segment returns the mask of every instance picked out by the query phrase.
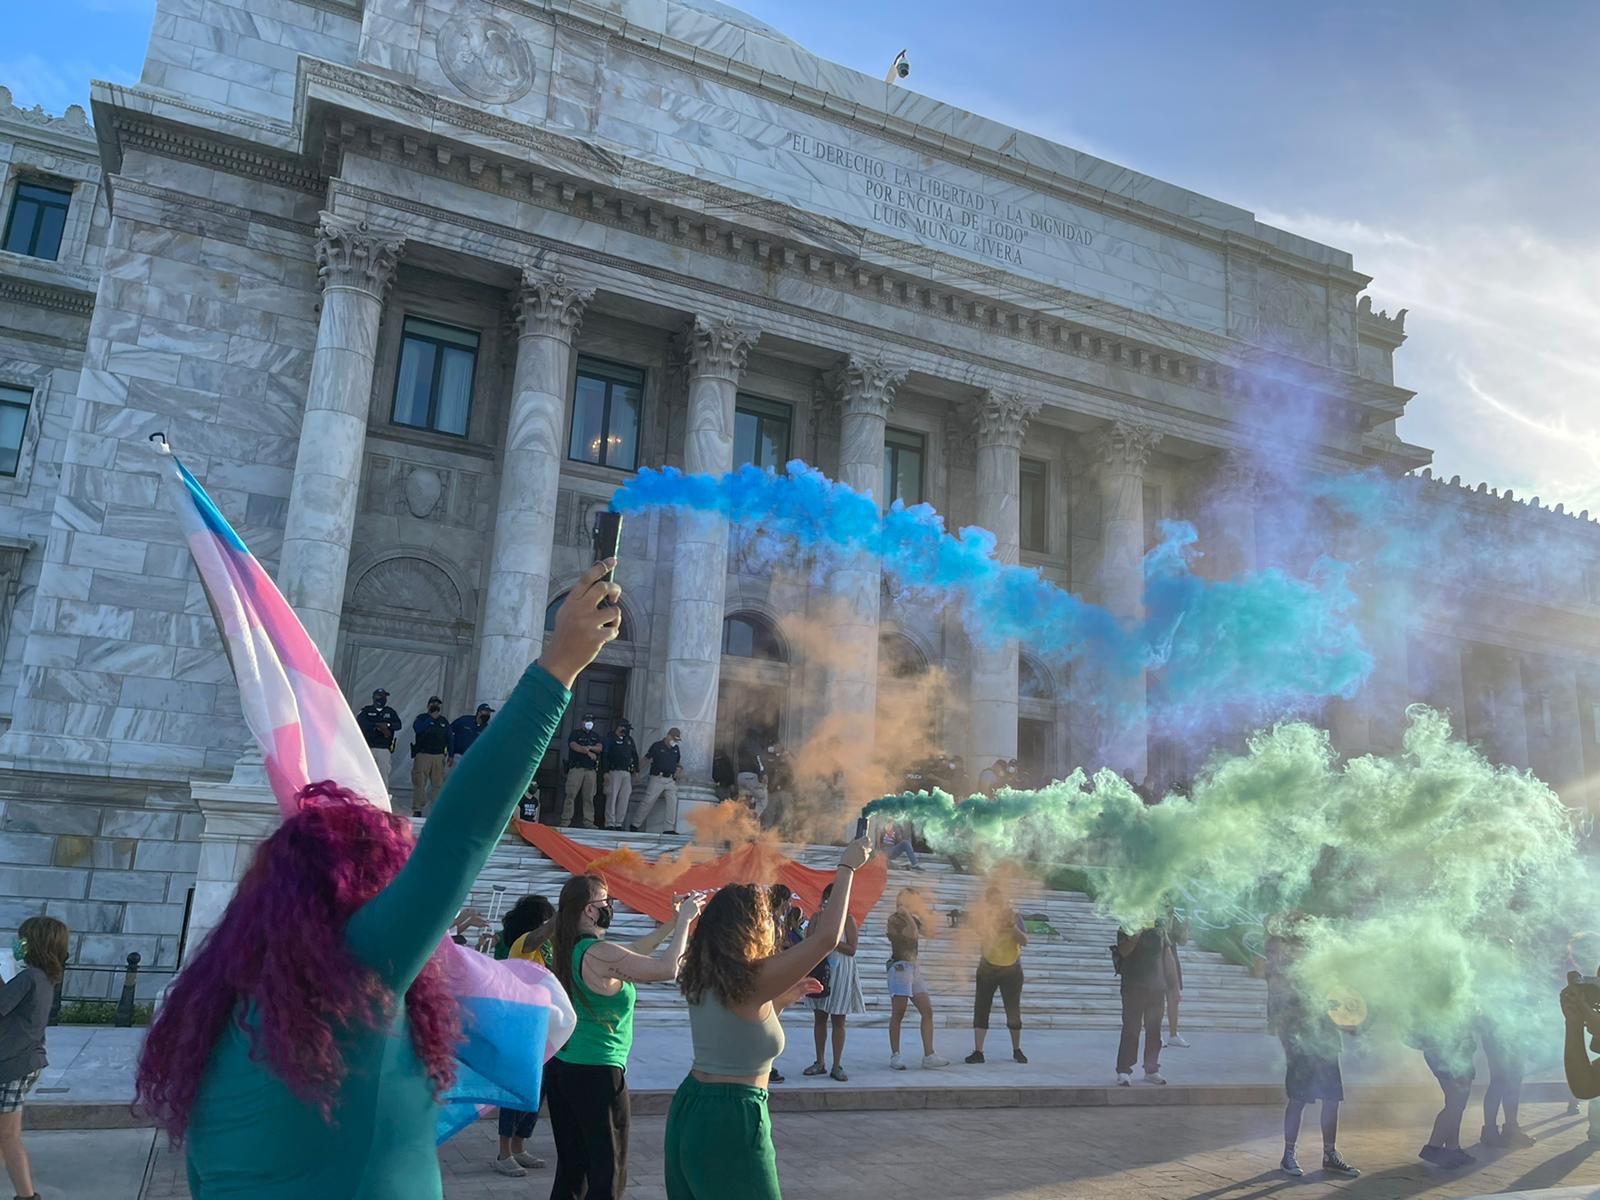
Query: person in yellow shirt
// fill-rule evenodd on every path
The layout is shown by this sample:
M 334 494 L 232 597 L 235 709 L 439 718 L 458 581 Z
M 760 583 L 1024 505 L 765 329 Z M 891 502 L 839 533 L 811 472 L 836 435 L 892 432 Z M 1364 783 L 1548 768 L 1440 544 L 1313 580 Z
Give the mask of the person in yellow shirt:
M 981 939 L 981 958 L 977 969 L 974 1011 L 974 1052 L 964 1060 L 971 1065 L 985 1063 L 984 1047 L 994 995 L 997 988 L 1002 996 L 1015 1062 L 1026 1064 L 1028 1060 L 1021 1047 L 1021 1029 L 1020 1000 L 1024 978 L 1020 958 L 1021 950 L 1028 942 L 1023 922 L 997 885 L 990 885 L 976 923 Z

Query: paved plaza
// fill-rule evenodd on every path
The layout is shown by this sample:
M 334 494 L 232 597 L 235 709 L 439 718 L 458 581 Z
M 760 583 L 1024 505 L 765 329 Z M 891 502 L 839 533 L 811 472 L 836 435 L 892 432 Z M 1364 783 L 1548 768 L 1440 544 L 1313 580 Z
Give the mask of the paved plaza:
M 1434 1111 L 1415 1106 L 1349 1106 L 1340 1147 L 1366 1173 L 1356 1181 L 1332 1180 L 1313 1169 L 1299 1182 L 1275 1170 L 1281 1149 L 1281 1110 L 1273 1106 L 1162 1107 L 775 1114 L 774 1130 L 785 1194 L 793 1200 L 1256 1200 L 1277 1196 L 1307 1200 L 1336 1195 L 1353 1200 L 1441 1200 L 1560 1188 L 1565 1200 L 1600 1196 L 1600 1145 L 1588 1142 L 1586 1118 L 1566 1116 L 1564 1104 L 1528 1105 L 1523 1121 L 1540 1141 L 1525 1151 L 1481 1151 L 1476 1168 L 1444 1173 L 1415 1158 Z M 542 1200 L 548 1193 L 549 1169 L 516 1181 L 492 1173 L 493 1126 L 485 1123 L 452 1141 L 441 1153 L 449 1200 Z M 664 1200 L 661 1153 L 664 1117 L 635 1120 L 629 1200 Z M 142 1200 L 186 1199 L 181 1159 L 162 1150 L 156 1153 Z M 1320 1159 L 1314 1113 L 1302 1138 L 1302 1161 L 1311 1169 Z M 548 1129 L 542 1122 L 533 1141 L 534 1152 L 553 1159 Z M 1477 1111 L 1471 1111 L 1469 1143 L 1476 1141 Z M 77 1195 L 57 1190 L 46 1197 Z

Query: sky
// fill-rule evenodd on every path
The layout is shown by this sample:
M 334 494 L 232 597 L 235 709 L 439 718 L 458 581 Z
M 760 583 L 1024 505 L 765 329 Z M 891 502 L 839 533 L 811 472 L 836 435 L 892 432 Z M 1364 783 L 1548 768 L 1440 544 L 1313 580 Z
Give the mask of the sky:
M 1600 157 L 1594 150 L 1600 122 L 1600 4 L 1592 0 L 1339 0 L 1014 0 L 1002 10 L 959 0 L 744 0 L 741 6 L 823 57 L 879 76 L 902 46 L 913 64 L 907 87 L 1249 210 L 1261 220 L 1352 252 L 1378 308 L 1407 308 L 1409 340 L 1396 357 L 1396 383 L 1418 392 L 1398 430 L 1407 441 L 1434 449 L 1436 472 L 1600 513 Z M 21 104 L 57 111 L 86 99 L 88 78 L 128 82 L 138 78 L 156 0 L 63 0 L 27 6 L 12 1 L 0 50 L 0 80 Z

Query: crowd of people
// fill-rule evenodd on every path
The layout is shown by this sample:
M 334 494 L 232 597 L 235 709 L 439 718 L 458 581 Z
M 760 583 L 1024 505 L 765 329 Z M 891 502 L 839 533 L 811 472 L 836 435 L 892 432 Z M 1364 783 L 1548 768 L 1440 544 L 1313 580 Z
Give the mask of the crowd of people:
M 530 665 L 498 717 L 486 706 L 446 727 L 437 697 L 413 725 L 420 765 L 432 818 L 421 829 L 329 780 L 306 785 L 291 816 L 261 844 L 216 927 L 171 986 L 144 1040 L 137 1067 L 136 1104 L 183 1148 L 194 1200 L 328 1196 L 438 1197 L 442 1190 L 434 1139 L 437 1100 L 452 1080 L 460 1017 L 440 956 L 440 940 L 470 922 L 462 905 L 560 726 L 574 680 L 618 630 L 620 590 L 606 578 L 610 561 L 595 565 L 569 593 L 538 663 Z M 803 1001 L 813 1011 L 815 1059 L 805 1072 L 843 1082 L 847 1017 L 863 1011 L 862 960 L 874 953 L 849 910 L 854 880 L 880 839 L 864 836 L 846 846 L 815 913 L 805 914 L 787 889 L 740 883 L 676 899 L 673 919 L 628 945 L 609 938 L 616 908 L 603 875 L 572 875 L 555 902 L 529 895 L 511 907 L 484 948 L 546 966 L 571 999 L 577 1026 L 545 1068 L 542 1097 L 556 1150 L 551 1200 L 606 1200 L 625 1192 L 632 1121 L 627 1081 L 638 984 L 675 983 L 686 1005 L 693 1063 L 674 1095 L 665 1130 L 665 1189 L 670 1200 L 775 1200 L 781 1193 L 767 1100 L 786 1041 L 780 1013 Z M 1304 927 L 1286 918 L 1267 941 L 1270 1022 L 1286 1058 L 1283 1172 L 1301 1175 L 1296 1146 L 1306 1106 L 1320 1104 L 1324 1171 L 1356 1176 L 1337 1146 L 1342 1040 L 1353 1033 L 1292 985 Z M 13 952 L 17 970 L 0 988 L 0 1149 L 18 1197 L 36 1198 L 21 1134 L 23 1104 L 45 1064 L 45 1027 L 68 954 L 68 930 L 58 919 L 38 916 L 24 922 Z M 1115 1084 L 1131 1087 L 1143 1034 L 1143 1081 L 1161 1087 L 1161 1048 L 1187 1045 L 1178 1030 L 1185 924 L 1171 909 L 1145 928 L 1119 930 L 1112 956 L 1123 999 Z M 640 802 L 647 817 L 680 773 L 675 728 L 640 757 L 625 725 L 603 738 L 584 720 L 565 747 L 580 778 L 564 798 L 609 825 L 632 816 L 626 783 L 648 761 L 652 783 Z M 976 943 L 972 1050 L 965 1062 L 982 1065 L 995 993 L 1000 994 L 1014 1061 L 1028 1063 L 1022 1046 L 1023 962 L 1030 924 L 994 885 L 969 917 Z M 902 1030 L 907 1008 L 918 1010 L 923 1068 L 949 1066 L 936 1049 L 933 998 L 919 958 L 933 909 L 918 888 L 904 887 L 886 924 L 890 1068 L 903 1071 Z M 1421 1157 L 1448 1168 L 1470 1163 L 1459 1136 L 1472 1077 L 1473 1036 L 1417 1043 L 1446 1098 Z M 1481 1141 L 1492 1146 L 1528 1144 L 1518 1119 L 1523 1052 L 1507 1030 L 1487 1020 L 1478 1028 L 1491 1065 Z M 1562 994 L 1565 1075 L 1576 1099 L 1600 1097 L 1600 983 L 1577 977 Z M 494 1170 L 513 1177 L 547 1165 L 528 1150 L 538 1111 L 501 1110 Z M 380 690 L 358 722 L 375 755 L 392 752 L 399 719 Z M 777 745 L 768 742 L 739 763 L 770 802 Z M 880 844 L 912 847 L 915 832 L 901 828 Z

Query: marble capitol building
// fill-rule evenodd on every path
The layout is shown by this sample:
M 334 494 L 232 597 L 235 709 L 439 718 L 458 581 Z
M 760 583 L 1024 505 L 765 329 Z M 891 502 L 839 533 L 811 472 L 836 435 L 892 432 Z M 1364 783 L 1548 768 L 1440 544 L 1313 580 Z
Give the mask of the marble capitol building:
M 1549 570 L 1484 586 L 1450 615 L 1367 630 L 1379 667 L 1363 695 L 1324 714 L 1342 752 L 1391 748 L 1406 701 L 1432 701 L 1497 760 L 1533 769 L 1579 810 L 1600 804 L 1586 780 L 1600 775 L 1600 527 L 1583 515 L 1425 474 L 1430 453 L 1395 434 L 1411 394 L 1393 376 L 1405 320 L 1375 310 L 1349 254 L 1259 223 L 1249 212 L 1050 142 L 817 58 L 774 29 L 714 0 L 160 0 L 140 82 L 93 86 L 90 113 L 0 107 L 0 928 L 46 906 L 71 923 L 79 962 L 173 968 L 186 930 L 203 928 L 268 813 L 222 647 L 159 480 L 149 434 L 162 430 L 280 583 L 357 706 L 382 685 L 407 724 L 392 783 L 406 803 L 409 722 L 437 692 L 450 718 L 502 700 L 544 636 L 547 614 L 587 562 L 592 516 L 638 467 L 669 464 L 704 473 L 801 458 L 851 485 L 993 530 L 1000 554 L 1121 613 L 1133 613 L 1157 520 L 1208 505 L 1205 569 L 1232 573 L 1257 561 L 1256 519 L 1279 485 L 1252 462 L 1255 416 L 1296 389 L 1327 416 L 1298 470 L 1383 469 L 1426 505 L 1502 537 L 1559 545 Z M 954 617 L 898 597 L 867 572 L 788 577 L 751 562 L 725 529 L 644 515 L 623 528 L 624 635 L 580 681 L 572 713 L 630 719 L 642 746 L 679 725 L 692 786 L 708 783 L 713 755 L 752 728 L 802 747 L 828 714 L 884 711 L 935 671 L 950 693 L 905 758 L 947 748 L 975 768 L 1002 755 L 1041 775 L 1103 765 L 1168 782 L 1195 764 L 1138 720 L 1101 730 L 1066 701 L 1069 680 L 1025 650 L 974 647 Z M 827 658 L 785 625 L 797 613 L 829 630 Z

